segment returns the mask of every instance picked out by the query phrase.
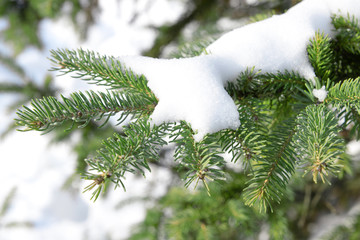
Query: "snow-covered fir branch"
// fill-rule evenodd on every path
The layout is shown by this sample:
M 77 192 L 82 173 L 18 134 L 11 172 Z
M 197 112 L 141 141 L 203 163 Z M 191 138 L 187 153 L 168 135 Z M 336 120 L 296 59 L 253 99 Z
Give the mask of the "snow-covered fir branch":
M 275 202 L 280 202 L 287 191 L 287 185 L 297 172 L 312 172 L 314 183 L 320 178 L 327 183 L 331 175 L 337 176 L 344 169 L 342 140 L 335 134 L 341 130 L 349 131 L 350 139 L 359 138 L 360 115 L 359 96 L 360 57 L 359 30 L 356 19 L 360 17 L 360 2 L 356 0 L 337 1 L 333 0 L 304 0 L 283 14 L 233 30 L 212 43 L 201 52 L 196 50 L 195 57 L 175 59 L 160 59 L 138 56 L 109 57 L 83 50 L 56 50 L 52 52 L 56 70 L 66 73 L 78 72 L 78 78 L 107 87 L 118 94 L 102 94 L 74 95 L 70 98 L 62 98 L 63 103 L 53 98 L 33 101 L 33 107 L 18 111 L 18 124 L 34 130 L 44 130 L 44 126 L 53 126 L 68 121 L 81 121 L 86 123 L 94 118 L 110 117 L 116 113 L 122 114 L 121 121 L 130 114 L 134 118 L 129 127 L 122 128 L 123 133 L 105 141 L 98 157 L 86 161 L 94 173 L 84 174 L 85 178 L 93 181 L 86 190 L 96 189 L 93 196 L 95 200 L 109 181 L 121 186 L 125 172 L 150 170 L 149 161 L 158 160 L 159 148 L 169 143 L 176 143 L 174 159 L 187 186 L 201 181 L 209 193 L 209 181 L 222 181 L 226 175 L 224 153 L 230 154 L 233 162 L 242 161 L 249 176 L 243 193 L 244 203 L 264 211 Z M 350 42 L 346 36 L 351 36 Z

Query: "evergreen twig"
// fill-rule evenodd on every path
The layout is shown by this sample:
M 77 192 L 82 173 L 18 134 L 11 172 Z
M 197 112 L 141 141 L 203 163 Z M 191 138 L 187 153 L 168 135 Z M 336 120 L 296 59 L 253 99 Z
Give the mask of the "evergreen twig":
M 92 120 L 99 120 L 105 117 L 108 118 L 120 112 L 118 123 L 122 122 L 131 114 L 135 117 L 148 116 L 153 110 L 155 106 L 153 102 L 146 98 L 142 99 L 137 96 L 128 95 L 126 96 L 116 91 L 108 92 L 106 93 L 100 92 L 89 91 L 85 93 L 80 92 L 71 94 L 69 98 L 62 96 L 63 103 L 59 101 L 55 98 L 51 96 L 31 101 L 32 108 L 24 106 L 24 110 L 18 110 L 17 114 L 18 114 L 17 124 L 26 127 L 23 131 L 36 130 L 48 132 L 58 125 L 70 120 L 70 121 L 82 123 L 80 127 L 84 127 Z
M 329 37 L 320 32 L 316 32 L 314 38 L 310 40 L 310 43 L 307 48 L 309 59 L 314 69 L 315 73 L 321 80 L 323 85 L 327 79 L 331 76 L 331 65 L 333 64 L 334 60 L 333 52 L 331 46 L 331 41 Z
M 122 64 L 113 57 L 103 56 L 92 51 L 86 51 L 82 49 L 75 50 L 59 49 L 51 51 L 52 57 L 50 60 L 56 65 L 51 69 L 54 71 L 59 71 L 65 74 L 72 73 L 76 73 L 75 78 L 80 78 L 91 83 L 110 87 L 112 89 L 119 89 L 125 93 L 137 94 L 144 97 L 146 96 L 156 101 L 158 100 L 147 85 L 147 80 L 143 75 L 139 76 L 135 74 L 130 70 L 125 68 Z
M 342 48 L 343 48 L 350 53 L 356 54 L 360 54 L 360 27 L 358 19 L 354 16 L 350 16 L 348 13 L 347 17 L 344 17 L 340 15 L 334 15 L 332 18 L 332 23 L 336 30 L 338 31 L 337 38 Z
M 296 145 L 295 152 L 300 166 L 305 169 L 305 174 L 311 172 L 314 181 L 316 184 L 319 176 L 323 182 L 331 183 L 327 178 L 329 174 L 337 175 L 342 167 L 342 155 L 345 149 L 345 145 L 338 135 L 340 131 L 336 118 L 333 112 L 324 105 L 310 105 L 299 115 L 296 121 L 297 123 L 297 133 L 294 138 L 294 141 Z
M 223 157 L 219 156 L 222 152 L 218 150 L 219 146 L 216 142 L 213 135 L 206 135 L 203 140 L 197 143 L 193 137 L 194 133 L 189 124 L 181 120 L 180 124 L 177 124 L 172 128 L 171 141 L 177 144 L 174 156 L 175 160 L 179 161 L 179 167 L 185 170 L 185 174 L 184 178 L 186 181 L 185 186 L 188 187 L 196 180 L 195 188 L 200 180 L 201 180 L 206 188 L 209 195 L 211 194 L 206 180 L 220 180 L 224 179 L 224 173 L 221 168 L 223 167 L 225 163 Z
M 149 123 L 144 120 L 139 120 L 139 121 L 132 123 L 125 127 L 123 135 L 115 133 L 113 138 L 110 138 L 103 142 L 103 148 L 98 151 L 98 157 L 87 159 L 86 161 L 89 167 L 88 171 L 81 176 L 87 180 L 92 180 L 93 182 L 84 189 L 84 192 L 92 190 L 96 187 L 92 194 L 92 199 L 95 201 L 110 181 L 115 184 L 115 188 L 121 185 L 125 191 L 125 186 L 123 182 L 126 173 L 138 171 L 145 175 L 144 169 L 150 171 L 149 160 L 158 160 L 159 156 L 158 152 L 160 147 L 168 143 L 162 139 L 168 127 L 166 124 L 151 127 Z
M 272 202 L 274 201 L 279 203 L 286 190 L 286 186 L 295 169 L 295 155 L 292 140 L 295 133 L 295 124 L 293 119 L 291 118 L 279 125 L 272 131 L 267 140 L 266 147 L 262 153 L 263 155 L 260 160 L 256 162 L 253 166 L 254 171 L 251 174 L 252 178 L 248 181 L 248 186 L 244 191 L 244 196 L 245 204 L 252 206 L 256 205 L 261 212 L 266 211 L 269 206 L 272 212 Z

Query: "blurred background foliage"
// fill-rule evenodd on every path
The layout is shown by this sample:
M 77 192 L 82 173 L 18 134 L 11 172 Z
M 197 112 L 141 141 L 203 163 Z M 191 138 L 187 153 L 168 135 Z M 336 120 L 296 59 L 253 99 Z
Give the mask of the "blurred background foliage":
M 212 186 L 212 197 L 208 197 L 206 191 L 201 190 L 194 192 L 183 187 L 178 174 L 172 162 L 155 163 L 160 168 L 172 169 L 174 177 L 172 183 L 168 183 L 168 193 L 159 199 L 151 199 L 147 196 L 135 200 L 151 204 L 144 221 L 133 229 L 132 239 L 167 239 L 171 236 L 177 236 L 173 239 L 257 239 L 264 231 L 269 233 L 268 239 L 307 239 L 320 217 L 329 214 L 340 215 L 346 213 L 360 197 L 360 181 L 359 170 L 352 175 L 347 175 L 340 179 L 334 179 L 331 187 L 313 184 L 312 180 L 293 182 L 291 188 L 291 199 L 276 207 L 273 213 L 259 214 L 257 210 L 245 206 L 239 194 L 245 186 L 247 178 L 243 173 L 231 168 L 227 169 L 230 180 L 220 185 Z M 17 96 L 9 107 L 10 112 L 36 98 L 59 94 L 62 90 L 54 88 L 54 75 L 48 74 L 40 84 L 29 77 L 15 59 L 29 45 L 40 49 L 44 46 L 39 36 L 39 25 L 42 20 L 63 17 L 69 18 L 77 30 L 79 39 L 86 39 L 89 28 L 97 22 L 101 9 L 98 0 L 0 0 L 0 17 L 8 21 L 8 26 L 0 31 L 0 39 L 11 49 L 10 54 L 3 54 L 0 50 L 0 64 L 19 78 L 21 82 L 9 80 L 0 81 L 0 94 L 13 94 Z M 155 57 L 165 57 L 174 56 L 174 49 L 183 48 L 189 43 L 210 37 L 214 39 L 225 30 L 219 22 L 226 20 L 237 26 L 253 21 L 259 21 L 272 15 L 282 13 L 300 0 L 291 0 L 247 1 L 243 0 L 177 0 L 183 2 L 187 9 L 174 23 L 148 27 L 156 30 L 156 36 L 151 48 L 143 50 L 143 55 Z M 98 123 L 92 122 L 84 128 L 65 131 L 69 126 L 64 126 L 51 133 L 53 143 L 67 140 L 76 132 L 80 136 L 72 147 L 77 154 L 78 163 L 73 177 L 63 184 L 71 186 L 73 181 L 79 181 L 78 173 L 83 171 L 86 167 L 84 159 L 100 148 L 100 140 L 111 136 L 116 129 L 110 125 L 99 129 Z M 323 239 L 359 239 L 360 219 L 358 215 L 350 224 L 334 229 L 334 233 L 330 233 Z M 13 189 L 1 209 L 0 218 L 4 215 L 11 199 L 17 189 Z M 142 12 L 135 12 L 131 21 L 135 22 Z M 15 126 L 11 125 L 2 134 L 4 138 L 8 131 L 14 130 Z M 164 149 L 161 155 L 165 156 L 170 149 Z M 122 202 L 119 206 L 126 207 L 127 202 Z M 351 169 L 358 169 L 359 165 L 354 165 Z
M 23 50 L 26 46 L 32 45 L 41 48 L 42 44 L 38 36 L 38 29 L 40 21 L 47 18 L 56 18 L 65 14 L 69 17 L 78 29 L 79 34 L 82 38 L 86 38 L 87 29 L 94 23 L 94 19 L 99 9 L 98 0 L 81 1 L 79 0 L 7 0 L 1 0 L 0 5 L 0 16 L 8 18 L 9 23 L 9 27 L 2 32 L 2 34 L 7 42 L 9 42 L 16 53 L 18 53 Z

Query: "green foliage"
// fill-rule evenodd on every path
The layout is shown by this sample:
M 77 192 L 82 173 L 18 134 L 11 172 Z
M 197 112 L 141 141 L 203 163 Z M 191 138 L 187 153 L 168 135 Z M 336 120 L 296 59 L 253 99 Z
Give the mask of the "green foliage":
M 68 98 L 62 96 L 62 101 L 49 97 L 32 101 L 32 106 L 18 111 L 18 124 L 30 130 L 50 131 L 55 126 L 69 122 L 77 122 L 84 126 L 96 119 L 106 118 L 102 125 L 112 116 L 119 114 L 118 124 L 130 117 L 134 120 L 122 129 L 123 133 L 116 133 L 114 137 L 104 141 L 101 149 L 96 156 L 87 160 L 89 168 L 83 177 L 93 181 L 85 190 L 94 190 L 92 198 L 97 199 L 101 191 L 111 182 L 118 186 L 123 186 L 123 179 L 126 172 L 145 174 L 145 170 L 150 171 L 150 163 L 158 163 L 161 148 L 171 142 L 175 145 L 174 159 L 176 166 L 187 187 L 192 185 L 196 187 L 200 179 L 208 194 L 216 198 L 219 190 L 214 194 L 212 188 L 217 189 L 212 181 L 222 184 L 227 181 L 228 168 L 223 154 L 228 153 L 233 162 L 241 162 L 245 166 L 242 173 L 248 175 L 245 186 L 241 188 L 241 199 L 234 206 L 252 205 L 262 212 L 266 212 L 269 207 L 273 210 L 274 203 L 279 203 L 284 197 L 288 197 L 288 185 L 297 174 L 305 175 L 311 173 L 316 184 L 319 178 L 324 182 L 332 183 L 331 175 L 342 176 L 346 165 L 344 161 L 346 157 L 343 141 L 337 133 L 346 129 L 353 133 L 347 141 L 358 136 L 359 122 L 359 78 L 351 80 L 353 76 L 360 77 L 359 67 L 350 60 L 359 58 L 359 53 L 355 50 L 358 39 L 354 38 L 351 43 L 353 47 L 349 50 L 342 39 L 343 29 L 357 32 L 354 19 L 344 19 L 333 17 L 339 37 L 330 39 L 319 32 L 311 39 L 307 48 L 309 59 L 316 72 L 315 85 L 294 72 L 270 73 L 255 72 L 251 67 L 239 75 L 237 79 L 226 86 L 227 91 L 237 105 L 241 123 L 240 127 L 234 130 L 226 129 L 216 133 L 206 135 L 200 142 L 194 140 L 195 133 L 188 122 L 166 123 L 156 126 L 150 125 L 148 118 L 156 106 L 158 100 L 147 84 L 146 76 L 134 74 L 113 57 L 101 55 L 91 51 L 77 50 L 52 50 L 53 70 L 64 74 L 75 73 L 74 77 L 109 88 L 107 93 L 74 93 Z M 184 211 L 175 224 L 171 234 L 180 238 L 193 237 L 209 239 L 217 235 L 217 230 L 201 221 L 194 230 L 191 220 L 202 218 L 199 213 Z M 329 96 L 322 102 L 317 102 L 311 90 L 325 85 Z M 287 224 L 283 217 L 277 217 L 272 228 L 286 232 Z M 201 54 L 204 45 L 199 44 L 184 55 L 188 56 Z M 161 221 L 157 212 L 151 214 L 154 222 Z M 275 238 L 282 238 L 276 235 L 276 230 L 272 233 Z M 181 232 L 183 227 L 189 232 Z M 339 126 L 340 119 L 345 121 Z M 202 197 L 203 204 L 207 201 Z
M 120 123 L 124 121 L 131 113 L 133 117 L 140 117 L 143 115 L 149 115 L 152 111 L 154 107 L 152 103 L 141 101 L 142 99 L 134 97 L 130 95 L 126 97 L 120 93 L 115 91 L 105 93 L 101 92 L 98 93 L 91 91 L 85 94 L 81 92 L 71 94 L 69 98 L 62 96 L 63 104 L 52 96 L 31 101 L 32 109 L 24 106 L 25 111 L 19 110 L 18 113 L 19 119 L 17 119 L 17 124 L 28 127 L 23 131 L 33 130 L 46 131 L 44 132 L 50 131 L 55 127 L 69 120 L 74 122 L 83 123 L 80 127 L 84 127 L 92 120 L 98 121 L 105 117 L 107 118 L 103 125 L 108 121 L 110 117 L 118 113 L 120 114 L 118 121 Z
M 297 133 L 294 138 L 294 141 L 296 145 L 295 151 L 298 158 L 298 164 L 305 169 L 305 173 L 312 172 L 313 180 L 316 184 L 319 176 L 323 182 L 331 183 L 327 178 L 329 174 L 337 175 L 342 167 L 342 155 L 345 151 L 345 143 L 339 138 L 338 134 L 340 130 L 338 127 L 337 120 L 334 113 L 325 106 L 323 105 L 318 106 L 314 105 L 310 105 L 296 118 L 297 126 Z
M 354 137 L 358 140 L 360 137 L 359 131 L 360 127 L 360 78 L 355 79 L 348 79 L 338 83 L 336 85 L 329 89 L 328 97 L 325 99 L 325 103 L 330 104 L 337 109 L 338 114 L 339 118 L 343 119 L 342 128 L 349 130 L 350 138 Z
M 16 54 L 20 53 L 26 46 L 32 45 L 38 47 L 42 47 L 42 43 L 38 36 L 39 24 L 42 19 L 47 18 L 55 18 L 65 14 L 63 10 L 64 5 L 66 4 L 71 7 L 70 15 L 75 25 L 82 28 L 85 33 L 87 28 L 92 22 L 93 10 L 97 8 L 97 1 L 93 0 L 89 1 L 88 7 L 83 7 L 80 0 L 53 0 L 49 1 L 39 0 L 26 0 L 22 1 L 8 0 L 0 0 L 0 16 L 6 17 L 9 22 L 9 26 L 3 31 L 3 36 L 5 36 L 5 40 L 11 44 Z M 83 25 L 76 20 L 76 16 L 81 13 L 87 16 L 87 18 Z
M 323 84 L 331 75 L 331 65 L 332 65 L 334 61 L 333 52 L 330 42 L 331 42 L 330 38 L 322 33 L 316 32 L 315 36 L 314 38 L 310 40 L 310 44 L 308 45 L 307 50 L 309 57 L 309 59 L 314 69 L 316 76 L 320 78 Z
M 98 158 L 88 159 L 86 161 L 89 166 L 88 172 L 84 173 L 83 176 L 86 180 L 92 180 L 93 182 L 85 188 L 85 192 L 91 190 L 97 186 L 97 188 L 93 191 L 92 198 L 97 199 L 102 190 L 110 181 L 115 184 L 115 188 L 121 185 L 126 190 L 122 180 L 126 172 L 135 172 L 135 170 L 140 171 L 144 176 L 145 174 L 144 169 L 151 171 L 148 163 L 149 160 L 158 160 L 159 156 L 158 155 L 159 147 L 165 145 L 166 143 L 163 139 L 164 133 L 167 129 L 166 125 L 151 127 L 149 123 L 140 120 L 135 123 L 129 124 L 129 126 L 125 127 L 123 135 L 116 133 L 113 138 L 110 138 L 103 142 L 103 148 L 98 151 Z
M 92 84 L 96 84 L 102 86 L 106 86 L 112 89 L 119 89 L 126 94 L 153 101 L 155 105 L 158 102 L 155 96 L 147 85 L 147 80 L 143 75 L 138 76 L 123 66 L 113 57 L 103 56 L 92 51 L 85 51 L 81 49 L 74 51 L 63 49 L 51 50 L 52 57 L 51 61 L 57 66 L 51 69 L 54 71 L 59 71 L 65 74 L 75 72 L 76 74 L 75 78 L 79 78 L 83 80 L 88 81 Z
M 125 189 L 125 177 L 127 173 L 140 173 L 145 176 L 155 165 L 178 170 L 172 173 L 175 180 L 179 174 L 186 187 L 196 187 L 200 181 L 206 187 L 191 191 L 181 188 L 172 188 L 148 210 L 145 220 L 135 230 L 130 239 L 257 239 L 261 230 L 268 228 L 270 239 L 305 239 L 308 235 L 308 227 L 315 221 L 317 216 L 331 209 L 344 209 L 355 200 L 352 196 L 358 196 L 359 176 L 349 176 L 346 172 L 359 170 L 357 165 L 346 161 L 345 142 L 360 138 L 360 47 L 360 35 L 358 20 L 352 16 L 333 16 L 336 37 L 331 39 L 318 31 L 310 40 L 307 48 L 308 56 L 317 76 L 316 86 L 304 79 L 297 72 L 267 73 L 248 68 L 225 87 L 237 105 L 241 124 L 238 129 L 227 129 L 208 135 L 200 142 L 194 141 L 194 132 L 186 121 L 153 126 L 148 122 L 148 118 L 159 101 L 147 85 L 146 76 L 136 75 L 111 56 L 103 56 L 92 51 L 59 49 L 52 51 L 53 70 L 65 74 L 70 74 L 89 83 L 108 87 L 107 92 L 76 92 L 67 97 L 53 98 L 57 91 L 52 85 L 52 77 L 46 76 L 42 85 L 36 85 L 11 57 L 0 55 L 0 61 L 22 81 L 18 84 L 10 79 L 0 85 L 0 93 L 12 93 L 21 94 L 22 98 L 11 107 L 27 104 L 32 99 L 30 106 L 19 109 L 17 123 L 27 130 L 52 131 L 54 141 L 67 141 L 73 133 L 80 133 L 80 140 L 74 146 L 78 155 L 77 171 L 82 173 L 82 177 L 91 182 L 84 191 L 93 191 L 92 199 L 96 200 L 111 184 Z M 87 1 L 89 8 L 83 8 L 78 0 L 30 1 L 0 1 L 0 14 L 8 18 L 9 26 L 2 33 L 18 53 L 29 44 L 42 47 L 37 35 L 39 22 L 43 18 L 55 18 L 63 13 L 62 8 L 65 2 L 72 4 L 71 17 L 75 20 L 78 13 L 85 14 L 89 24 L 97 4 L 97 0 Z M 208 53 L 204 50 L 218 32 L 213 26 L 230 1 L 197 1 L 190 13 L 186 12 L 178 23 L 157 29 L 162 33 L 150 54 L 160 55 L 164 47 L 160 44 L 174 42 L 184 27 L 195 20 L 201 22 L 201 28 L 209 18 L 211 27 L 205 31 L 212 34 L 211 38 L 201 39 L 205 32 L 200 30 L 192 44 L 184 44 L 174 56 L 179 57 L 190 57 Z M 324 239 L 359 239 L 359 217 L 355 217 L 350 224 L 338 227 Z M 259 14 L 251 20 L 256 21 L 283 10 L 287 1 L 262 1 L 258 6 L 271 5 L 271 11 L 256 10 Z M 167 165 L 163 160 L 163 147 L 170 143 L 174 145 L 174 163 Z M 317 102 L 312 93 L 315 86 L 318 90 L 325 84 L 328 94 L 324 102 Z M 228 11 L 232 18 L 239 18 L 254 13 L 253 7 L 244 12 L 236 7 Z M 0 217 L 5 214 L 15 193 L 14 187 L 2 206 Z M 132 119 L 130 123 L 116 129 L 106 122 L 112 117 L 123 124 Z M 230 168 L 236 164 L 243 165 L 235 174 Z M 321 182 L 332 183 L 331 188 Z M 198 7 L 208 8 L 199 12 Z
M 55 17 L 58 13 L 65 1 L 63 0 L 55 0 L 49 1 L 37 0 L 36 0 L 29 1 L 29 7 L 35 10 L 37 10 L 36 11 L 40 17 Z
M 250 236 L 256 236 L 259 231 L 258 225 L 264 217 L 245 205 L 239 197 L 241 191 L 245 184 L 244 176 L 239 174 L 232 174 L 232 176 L 226 184 L 222 185 L 211 183 L 209 184 L 212 191 L 212 198 L 208 197 L 206 189 L 201 190 L 193 193 L 180 188 L 172 188 L 167 195 L 162 198 L 156 208 L 149 210 L 147 216 L 147 222 L 140 225 L 135 229 L 130 239 L 134 240 L 139 239 L 144 239 L 144 235 L 149 239 L 158 239 L 159 235 L 167 239 L 171 237 L 178 240 L 185 239 L 243 239 Z
M 37 35 L 38 19 L 35 13 L 31 12 L 26 12 L 20 17 L 15 13 L 10 12 L 8 18 L 9 23 L 10 27 L 4 31 L 4 36 L 6 41 L 11 42 L 15 53 L 19 53 L 28 45 L 33 45 L 37 47 L 41 47 L 41 43 Z M 13 41 L 14 38 L 17 41 Z
M 272 133 L 268 135 L 267 143 L 261 154 L 260 160 L 255 162 L 253 169 L 254 170 L 251 174 L 252 178 L 248 183 L 248 187 L 245 189 L 244 196 L 246 204 L 252 206 L 254 205 L 258 207 L 260 211 L 266 211 L 267 207 L 271 207 L 273 201 L 280 202 L 286 190 L 286 185 L 294 171 L 295 166 L 294 155 L 295 157 L 294 150 L 291 144 L 294 133 L 294 122 L 292 118 L 274 128 Z
M 240 160 L 246 167 L 251 167 L 253 162 L 261 159 L 262 150 L 265 146 L 265 140 L 263 139 L 263 135 L 267 130 L 263 126 L 263 125 L 260 121 L 266 120 L 266 116 L 263 112 L 264 109 L 261 109 L 261 104 L 255 99 L 245 99 L 240 102 L 239 109 L 241 126 L 237 130 L 227 129 L 221 131 L 220 136 L 220 142 L 222 146 L 222 150 L 231 154 L 232 158 L 231 161 L 235 163 Z
M 157 239 L 162 238 L 167 239 L 172 238 L 181 240 L 182 239 L 257 239 L 264 225 L 268 220 L 273 223 L 269 226 L 271 239 L 278 240 L 291 239 L 291 235 L 288 231 L 288 220 L 280 209 L 277 213 L 265 214 L 260 214 L 256 210 L 245 205 L 243 200 L 240 195 L 246 185 L 246 178 L 243 174 L 235 173 L 229 170 L 229 177 L 227 182 L 221 185 L 213 183 L 208 184 L 212 191 L 213 195 L 209 199 L 205 188 L 195 192 L 190 192 L 181 188 L 172 188 L 167 195 L 161 198 L 158 202 L 157 206 L 148 210 L 145 221 L 138 225 L 134 230 L 130 239 L 134 240 L 141 239 Z
M 279 209 L 279 211 L 275 214 L 269 214 L 269 220 L 268 220 L 270 225 L 269 227 L 269 231 L 270 239 L 293 239 L 293 235 L 292 234 L 289 230 L 289 221 L 287 216 Z
M 213 135 L 208 135 L 198 143 L 194 138 L 194 133 L 190 125 L 182 121 L 179 125 L 175 125 L 171 130 L 175 133 L 171 137 L 173 142 L 177 145 L 174 156 L 175 160 L 179 161 L 180 167 L 181 169 L 185 169 L 186 172 L 184 177 L 188 181 L 184 184 L 187 187 L 196 180 L 196 187 L 200 179 L 210 195 L 210 190 L 206 181 L 207 180 L 219 180 L 224 178 L 224 174 L 221 168 L 224 164 L 224 159 L 220 156 L 219 147 Z
M 237 99 L 240 101 L 243 99 L 248 99 L 249 97 L 253 97 L 259 99 L 280 100 L 280 101 L 286 97 L 300 97 L 301 93 L 298 91 L 308 82 L 297 73 L 285 71 L 284 73 L 279 72 L 275 74 L 271 73 L 261 73 L 261 71 L 255 72 L 254 68 L 247 68 L 244 72 L 240 73 L 235 82 L 230 82 L 227 84 L 226 89 L 229 94 L 233 99 Z
M 360 54 L 360 28 L 358 20 L 353 16 L 348 15 L 347 17 L 339 16 L 335 15 L 337 16 L 333 16 L 333 24 L 335 28 L 339 33 L 337 36 L 337 39 L 340 44 L 344 49 L 350 53 L 356 54 Z
M 75 134 L 81 139 L 73 146 L 78 156 L 77 172 L 90 182 L 84 191 L 93 191 L 92 199 L 96 200 L 110 185 L 125 188 L 125 177 L 128 172 L 146 174 L 156 165 L 171 169 L 174 179 L 179 175 L 190 189 L 172 188 L 161 198 L 152 202 L 145 219 L 135 230 L 130 239 L 257 239 L 260 232 L 266 230 L 271 239 L 306 239 L 318 216 L 331 210 L 345 209 L 357 199 L 359 186 L 358 166 L 352 162 L 345 162 L 348 158 L 344 152 L 344 143 L 360 137 L 360 78 L 359 23 L 353 16 L 333 16 L 336 37 L 331 39 L 318 31 L 310 40 L 307 48 L 309 59 L 316 73 L 316 87 L 294 72 L 275 73 L 255 72 L 253 67 L 240 74 L 236 80 L 227 85 L 226 89 L 237 105 L 241 124 L 238 129 L 227 129 L 207 136 L 200 142 L 194 141 L 194 132 L 187 122 L 169 123 L 156 126 L 148 124 L 148 118 L 159 101 L 147 85 L 146 76 L 138 76 L 122 65 L 113 57 L 82 50 L 71 51 L 62 49 L 52 51 L 53 70 L 65 74 L 74 74 L 77 78 L 109 88 L 104 92 L 76 92 L 67 97 L 54 98 L 57 90 L 52 84 L 53 77 L 47 75 L 41 85 L 35 84 L 11 57 L 0 55 L 0 62 L 22 81 L 8 79 L 0 84 L 0 93 L 15 93 L 22 97 L 11 108 L 26 104 L 18 113 L 17 123 L 27 130 L 52 131 L 53 142 L 66 141 Z M 286 1 L 262 1 L 254 8 L 229 7 L 232 1 L 214 1 L 209 5 L 204 1 L 195 1 L 190 11 L 185 11 L 178 24 L 158 28 L 160 35 L 151 54 L 159 55 L 165 47 L 160 44 L 177 42 L 182 28 L 195 21 L 202 29 L 208 20 L 211 27 L 192 36 L 193 43 L 183 45 L 173 57 L 190 57 L 208 53 L 204 49 L 220 31 L 214 27 L 216 19 L 225 11 L 234 19 L 260 12 L 251 20 L 256 21 L 285 9 Z M 86 1 L 86 8 L 78 0 L 26 1 L 0 1 L 0 14 L 8 19 L 9 25 L 1 34 L 14 48 L 16 54 L 29 44 L 42 47 L 37 35 L 39 22 L 44 18 L 55 18 L 65 13 L 61 10 L 65 3 L 72 3 L 71 15 L 73 21 L 80 12 L 89 24 L 97 4 L 96 0 Z M 348 224 L 335 229 L 323 239 L 359 239 L 359 216 Z M 174 163 L 168 164 L 162 158 L 165 144 L 174 145 Z M 312 93 L 314 86 L 319 90 L 325 84 L 328 94 L 324 102 L 317 102 Z M 6 213 L 16 192 L 14 187 L 9 193 L 2 206 L 0 218 Z M 106 122 L 112 117 L 124 125 L 126 119 L 132 119 L 131 123 L 116 129 Z M 243 166 L 236 174 L 230 168 L 237 164 Z M 12 226 L 33 224 L 25 222 L 7 224 Z M 205 32 L 212 34 L 211 38 L 202 39 Z M 191 189 L 202 182 L 205 188 Z M 199 12 L 199 6 L 208 8 Z M 273 212 L 264 213 L 269 207 Z M 82 28 L 82 35 L 86 34 L 86 29 Z M 330 187 L 321 182 L 332 183 Z M 282 200 L 281 206 L 274 204 Z M 356 175 L 344 174 L 351 171 Z M 190 42 L 184 37 L 183 42 Z
M 344 107 L 348 109 L 349 110 L 353 108 L 357 108 L 359 107 L 360 99 L 359 94 L 360 96 L 360 78 L 356 78 L 358 79 L 348 79 L 338 83 L 333 87 L 330 89 L 326 100 L 324 101 L 327 103 L 332 104 L 338 108 L 342 108 Z
M 43 80 L 42 84 L 36 84 L 34 79 L 30 78 L 16 61 L 11 57 L 0 54 L 0 62 L 6 69 L 10 70 L 13 74 L 12 78 L 8 79 L 0 83 L 0 94 L 13 94 L 17 96 L 17 100 L 7 107 L 7 112 L 13 112 L 22 105 L 28 103 L 31 99 L 38 98 L 44 96 L 50 96 L 55 94 L 56 89 L 53 85 L 53 77 L 49 75 L 46 75 Z M 10 124 L 7 128 L 0 136 L 3 137 L 15 128 L 15 124 Z
M 332 22 L 336 29 L 337 34 L 335 39 L 331 43 L 332 47 L 335 51 L 334 52 L 334 58 L 333 69 L 334 79 L 341 80 L 349 78 L 357 78 L 360 74 L 360 69 L 357 67 L 360 65 L 359 42 L 359 29 L 358 20 L 353 16 L 348 15 L 345 19 L 344 17 L 335 15 L 332 19 Z

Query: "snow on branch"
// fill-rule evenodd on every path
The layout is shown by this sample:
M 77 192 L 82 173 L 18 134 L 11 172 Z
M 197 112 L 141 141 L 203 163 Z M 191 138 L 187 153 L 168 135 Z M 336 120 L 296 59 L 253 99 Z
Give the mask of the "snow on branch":
M 153 123 L 158 124 L 164 122 L 179 121 L 184 120 L 190 123 L 193 129 L 197 132 L 195 139 L 199 142 L 207 133 L 213 133 L 226 128 L 235 129 L 240 126 L 239 115 L 234 102 L 224 88 L 228 82 L 235 81 L 238 75 L 247 69 L 255 66 L 255 71 L 260 70 L 265 73 L 296 72 L 302 77 L 313 83 L 316 76 L 307 54 L 307 47 L 309 40 L 315 36 L 316 32 L 320 32 L 332 38 L 335 34 L 333 30 L 331 17 L 335 14 L 344 15 L 350 14 L 360 18 L 360 0 L 304 0 L 283 14 L 236 29 L 224 35 L 205 49 L 204 54 L 196 57 L 179 59 L 158 59 L 136 56 L 119 57 L 119 62 L 136 73 L 145 75 L 148 81 L 148 85 L 160 101 L 151 116 Z

